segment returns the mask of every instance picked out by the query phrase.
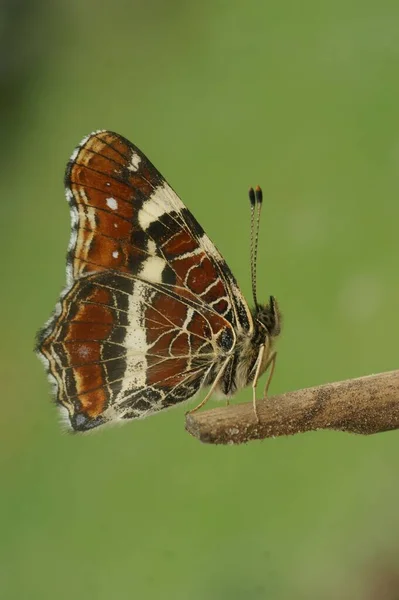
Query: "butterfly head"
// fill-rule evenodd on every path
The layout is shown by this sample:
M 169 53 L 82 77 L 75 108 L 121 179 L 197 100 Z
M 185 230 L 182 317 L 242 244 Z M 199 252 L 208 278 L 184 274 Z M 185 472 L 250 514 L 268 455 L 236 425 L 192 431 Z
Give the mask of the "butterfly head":
M 267 336 L 270 338 L 275 338 L 280 334 L 281 328 L 281 317 L 276 299 L 272 296 L 270 296 L 269 304 L 261 305 L 257 305 L 253 312 L 253 318 L 260 335 L 261 335 L 263 329 L 263 337 Z

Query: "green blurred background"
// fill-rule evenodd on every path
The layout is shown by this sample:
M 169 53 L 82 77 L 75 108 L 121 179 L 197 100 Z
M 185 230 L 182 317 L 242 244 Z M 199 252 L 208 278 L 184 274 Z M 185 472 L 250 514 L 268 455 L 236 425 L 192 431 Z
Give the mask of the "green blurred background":
M 63 191 L 64 164 L 80 139 L 94 129 L 108 128 L 123 134 L 143 150 L 167 178 L 221 250 L 249 299 L 249 217 L 247 187 L 261 183 L 265 197 L 259 256 L 259 296 L 277 295 L 285 319 L 272 393 L 398 368 L 399 80 L 399 4 L 392 0 L 285 1 L 281 2 L 206 0 L 202 3 L 154 0 L 99 2 L 92 0 L 50 1 L 4 0 L 0 8 L 1 208 L 1 390 L 0 599 L 124 599 L 139 598 L 240 600 L 245 599 L 349 599 L 398 598 L 380 593 L 384 586 L 394 595 L 399 589 L 399 531 L 398 432 L 363 438 L 336 432 L 319 432 L 234 447 L 204 447 L 183 430 L 186 405 L 147 420 L 85 436 L 72 436 L 62 432 L 43 369 L 32 350 L 35 332 L 50 315 L 65 280 L 65 255 L 69 237 L 69 214 Z M 237 396 L 237 402 L 250 401 L 250 389 Z

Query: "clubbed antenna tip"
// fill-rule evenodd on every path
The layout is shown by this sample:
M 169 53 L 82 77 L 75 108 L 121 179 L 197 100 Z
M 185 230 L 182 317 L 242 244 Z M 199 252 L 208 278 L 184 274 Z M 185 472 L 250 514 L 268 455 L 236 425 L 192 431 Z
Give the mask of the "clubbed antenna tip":
M 263 200 L 263 194 L 262 190 L 259 185 L 257 186 L 256 187 L 255 192 L 256 198 L 256 202 L 259 204 L 261 204 Z
M 249 190 L 249 199 L 252 207 L 254 207 L 256 202 L 255 192 L 253 188 L 251 187 Z

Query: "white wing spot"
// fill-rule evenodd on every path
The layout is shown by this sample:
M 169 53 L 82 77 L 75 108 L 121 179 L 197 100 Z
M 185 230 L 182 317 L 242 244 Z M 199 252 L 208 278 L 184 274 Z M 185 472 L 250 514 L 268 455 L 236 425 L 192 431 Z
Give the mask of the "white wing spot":
M 116 223 L 114 223 L 114 228 L 118 228 L 118 224 Z
M 145 260 L 140 271 L 140 277 L 145 280 L 150 282 L 157 283 L 162 283 L 162 273 L 166 265 L 165 260 L 158 256 L 152 256 Z
M 149 239 L 147 245 L 147 250 L 150 255 L 156 255 L 156 244 L 153 239 Z
M 118 207 L 118 203 L 116 199 L 112 197 L 110 197 L 106 199 L 106 202 L 107 206 L 113 210 L 116 210 Z
M 139 168 L 139 165 L 141 161 L 141 158 L 137 153 L 133 152 L 130 165 L 128 166 L 128 170 L 135 172 L 137 172 Z
M 105 184 L 108 188 L 109 186 L 110 188 L 111 184 L 110 182 L 106 182 Z
M 118 258 L 119 254 L 119 253 L 118 251 L 114 251 L 113 250 L 112 255 L 114 258 Z

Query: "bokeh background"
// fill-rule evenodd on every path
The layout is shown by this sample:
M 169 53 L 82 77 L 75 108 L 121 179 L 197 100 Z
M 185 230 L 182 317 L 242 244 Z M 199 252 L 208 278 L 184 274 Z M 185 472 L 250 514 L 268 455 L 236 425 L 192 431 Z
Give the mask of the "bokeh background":
M 0 10 L 1 230 L 1 388 L 0 599 L 170 599 L 176 600 L 349 599 L 399 598 L 399 438 L 396 431 L 366 438 L 335 432 L 318 432 L 235 447 L 207 447 L 190 437 L 184 430 L 185 405 L 150 419 L 82 437 L 62 433 L 43 370 L 32 349 L 35 333 L 51 313 L 65 280 L 65 255 L 71 226 L 62 184 L 66 161 L 79 140 L 93 129 L 110 128 L 136 143 L 165 175 L 223 253 L 249 299 L 250 295 L 248 186 L 260 183 L 265 197 L 259 256 L 259 291 L 264 299 L 272 292 L 281 304 L 285 321 L 272 393 L 398 368 L 399 78 L 399 4 L 391 0 L 277 1 L 258 0 L 185 2 L 178 0 L 31 2 L 27 0 L 3 0 Z M 250 390 L 237 395 L 237 402 L 250 400 Z

